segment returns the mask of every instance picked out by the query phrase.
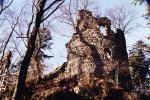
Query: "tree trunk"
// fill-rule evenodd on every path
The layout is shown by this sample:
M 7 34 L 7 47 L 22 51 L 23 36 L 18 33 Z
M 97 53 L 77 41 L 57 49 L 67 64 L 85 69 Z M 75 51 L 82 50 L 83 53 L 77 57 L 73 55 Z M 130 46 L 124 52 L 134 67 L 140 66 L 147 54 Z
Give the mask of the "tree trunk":
M 21 61 L 21 66 L 19 75 L 17 87 L 15 88 L 17 88 L 15 92 L 14 93 L 14 100 L 24 100 L 25 98 L 25 85 L 26 77 L 29 65 L 30 65 L 31 58 L 35 49 L 35 43 L 37 36 L 37 35 L 39 31 L 38 29 L 40 28 L 40 25 L 42 21 L 42 19 L 44 12 L 44 7 L 46 3 L 46 0 L 40 0 L 39 7 L 40 8 L 37 12 L 36 14 L 35 25 L 31 34 L 31 38 L 30 36 L 28 43 L 28 47 L 24 58 L 22 62 Z

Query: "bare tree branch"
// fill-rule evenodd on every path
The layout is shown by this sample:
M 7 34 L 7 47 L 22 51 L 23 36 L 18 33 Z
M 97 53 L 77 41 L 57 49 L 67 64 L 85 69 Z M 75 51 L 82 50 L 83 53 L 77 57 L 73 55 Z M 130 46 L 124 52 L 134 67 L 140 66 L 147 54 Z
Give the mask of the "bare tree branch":
M 25 88 L 25 83 L 27 75 L 27 73 L 31 60 L 32 57 L 35 49 L 36 47 L 36 42 L 38 33 L 39 35 L 41 25 L 44 20 L 45 20 L 53 14 L 59 7 L 64 1 L 64 0 L 63 1 L 61 0 L 56 0 L 47 6 L 46 9 L 44 9 L 47 4 L 46 5 L 47 1 L 48 0 L 38 0 L 37 3 L 38 1 L 37 5 L 39 8 L 36 12 L 35 20 L 34 25 L 32 30 L 31 35 L 28 40 L 28 47 L 25 55 L 22 62 L 21 63 L 20 71 L 19 74 L 18 83 L 16 89 L 16 90 L 13 95 L 13 98 L 16 100 L 22 100 L 26 98 L 24 98 Z M 54 4 L 58 2 L 58 1 L 62 1 L 59 5 L 54 8 L 53 9 L 49 15 L 44 18 L 44 14 L 54 5 L 56 5 Z
M 123 30 L 125 34 L 128 33 L 130 33 L 134 28 L 134 26 L 132 24 L 135 19 L 135 16 L 133 14 L 133 10 L 132 13 L 131 12 L 130 14 L 131 10 L 128 10 L 127 7 L 123 6 L 119 6 L 121 7 L 115 7 L 106 11 L 106 16 L 108 16 L 108 17 L 112 22 L 112 26 L 114 29 L 115 30 L 119 29 L 118 28 Z
M 12 4 L 13 0 L 11 0 L 10 3 L 3 8 L 3 6 L 1 7 L 0 14 Z
M 44 9 L 44 13 L 46 11 L 56 4 L 56 3 L 61 1 L 64 2 L 66 0 L 54 0 L 48 7 Z
M 60 0 L 55 0 L 55 3 L 59 1 L 62 1 L 62 2 L 56 6 L 56 8 L 44 18 L 41 20 L 42 22 L 51 16 L 59 7 L 63 4 L 65 0 L 62 0 L 64 1 Z M 50 8 L 52 5 L 46 8 L 44 11 L 45 12 L 47 8 Z M 54 2 L 53 1 L 53 3 L 54 3 Z
M 0 60 L 1 61 L 2 61 L 5 53 L 6 48 L 8 44 L 13 33 L 15 29 L 17 24 L 18 24 L 19 17 L 18 17 L 15 24 L 12 26 L 12 29 L 8 38 L 4 46 L 4 48 L 2 52 L 2 56 Z

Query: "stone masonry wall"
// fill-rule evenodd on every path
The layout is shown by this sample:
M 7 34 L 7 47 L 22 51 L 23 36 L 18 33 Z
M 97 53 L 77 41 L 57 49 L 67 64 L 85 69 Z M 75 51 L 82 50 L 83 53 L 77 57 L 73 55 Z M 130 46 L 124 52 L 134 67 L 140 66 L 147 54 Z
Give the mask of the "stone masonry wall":
M 68 44 L 65 46 L 67 46 L 68 54 L 67 58 L 68 60 L 68 64 L 66 68 L 66 73 L 68 73 L 66 77 L 70 76 L 79 75 L 79 76 L 84 74 L 87 76 L 89 76 L 97 78 L 109 76 L 113 77 L 111 73 L 117 72 L 115 70 L 123 68 L 124 69 L 128 69 L 128 57 L 126 49 L 125 41 L 125 37 L 124 36 L 123 31 L 122 31 L 118 29 L 116 34 L 111 29 L 111 21 L 106 17 L 96 18 L 92 16 L 91 12 L 85 10 L 81 10 L 79 13 L 79 18 L 77 22 L 78 26 L 78 30 L 77 32 L 73 34 L 72 38 Z M 105 35 L 101 32 L 100 27 L 104 27 L 106 30 L 106 35 Z
M 34 85 L 34 87 L 31 83 L 30 86 L 33 86 L 31 90 L 35 93 L 33 97 L 35 98 L 40 96 L 41 97 L 51 96 L 56 94 L 60 92 L 64 93 L 66 91 L 70 91 L 81 96 L 86 97 L 92 98 L 92 100 L 101 100 L 105 98 L 110 96 L 111 99 L 111 95 L 109 95 L 110 90 L 121 91 L 125 91 L 129 90 L 130 78 L 128 67 L 128 57 L 126 49 L 126 44 L 124 34 L 122 30 L 118 29 L 117 30 L 115 34 L 111 29 L 111 22 L 107 17 L 103 17 L 97 18 L 93 17 L 92 13 L 86 10 L 80 10 L 79 14 L 79 18 L 77 21 L 75 29 L 75 33 L 73 33 L 71 40 L 66 44 L 67 50 L 67 62 L 66 62 L 59 68 L 47 78 L 43 78 L 45 79 L 39 81 L 38 85 Z M 104 34 L 101 30 L 101 28 L 105 28 L 106 34 Z M 117 85 L 117 89 L 114 89 L 116 84 Z M 118 87 L 122 87 L 120 88 L 118 89 Z

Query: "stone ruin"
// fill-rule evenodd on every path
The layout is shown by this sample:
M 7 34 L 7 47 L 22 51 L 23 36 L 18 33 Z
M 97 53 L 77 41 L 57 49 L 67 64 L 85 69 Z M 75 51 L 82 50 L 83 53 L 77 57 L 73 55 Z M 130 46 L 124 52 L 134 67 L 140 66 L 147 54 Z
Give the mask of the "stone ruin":
M 55 97 L 57 93 L 62 93 L 71 92 L 84 97 L 88 97 L 93 100 L 98 100 L 103 99 L 107 97 L 108 100 L 109 96 L 108 95 L 110 90 L 115 87 L 118 89 L 119 96 L 123 96 L 123 94 L 122 90 L 127 92 L 130 91 L 131 85 L 129 70 L 128 59 L 128 55 L 126 49 L 126 43 L 123 30 L 118 29 L 117 28 L 116 33 L 111 30 L 111 21 L 107 17 L 103 17 L 97 18 L 92 15 L 92 13 L 86 10 L 80 10 L 79 15 L 79 17 L 77 21 L 75 29 L 75 33 L 73 33 L 71 40 L 66 44 L 68 56 L 67 54 L 67 62 L 66 62 L 59 68 L 54 72 L 49 75 L 49 77 L 42 79 L 35 85 L 30 84 L 28 87 L 32 86 L 32 92 L 34 92 L 33 98 L 40 97 L 48 98 Z M 101 31 L 101 27 L 105 28 L 106 34 L 104 35 Z M 72 99 L 75 100 L 77 99 Z M 80 99 L 83 100 L 85 99 Z
M 10 86 L 11 81 L 10 77 L 9 68 L 11 61 L 12 54 L 9 50 L 8 54 L 7 52 L 6 55 L 4 55 L 3 59 L 0 60 L 0 97 L 1 95 L 1 94 L 5 92 L 7 90 L 8 86 L 9 84 Z
M 36 83 L 32 82 L 27 84 L 27 91 L 29 91 L 27 95 L 31 92 L 33 99 L 37 98 L 42 99 L 44 98 L 49 99 L 56 98 L 58 99 L 55 100 L 67 100 L 65 99 L 63 99 L 65 94 L 67 93 L 67 99 L 73 96 L 69 93 L 73 93 L 74 97 L 69 100 L 100 100 L 106 98 L 106 100 L 113 100 L 112 94 L 116 92 L 118 93 L 118 99 L 114 96 L 115 100 L 120 100 L 123 96 L 123 91 L 128 92 L 130 91 L 131 80 L 130 78 L 128 60 L 128 55 L 126 49 L 126 43 L 123 30 L 117 29 L 115 34 L 111 29 L 111 21 L 107 17 L 103 17 L 97 18 L 92 15 L 92 13 L 86 10 L 79 10 L 79 17 L 76 24 L 75 31 L 73 34 L 71 39 L 66 45 L 68 55 L 67 56 L 67 61 L 59 68 L 48 76 L 40 80 Z M 101 28 L 105 28 L 105 35 L 102 33 Z M 60 93 L 64 96 L 62 98 L 59 93 Z M 73 98 L 75 97 L 79 97 L 78 99 Z M 111 90 L 115 88 L 117 90 Z M 111 95 L 110 92 L 108 92 L 111 91 Z
M 122 30 L 118 29 L 116 34 L 111 29 L 111 21 L 106 17 L 96 18 L 92 16 L 91 12 L 83 10 L 81 10 L 79 14 L 79 18 L 77 22 L 78 26 L 77 32 L 73 34 L 72 39 L 66 45 L 68 52 L 67 60 L 68 58 L 66 72 L 69 75 L 65 77 L 67 77 L 77 75 L 82 75 L 84 76 L 97 78 L 104 77 L 108 76 L 108 78 L 113 79 L 114 72 L 117 72 L 117 70 L 126 71 L 124 70 L 128 71 L 128 55 L 126 50 L 126 46 L 124 34 Z M 100 29 L 101 27 L 105 27 L 106 29 L 106 35 L 104 36 Z M 118 74 L 120 73 L 119 71 Z

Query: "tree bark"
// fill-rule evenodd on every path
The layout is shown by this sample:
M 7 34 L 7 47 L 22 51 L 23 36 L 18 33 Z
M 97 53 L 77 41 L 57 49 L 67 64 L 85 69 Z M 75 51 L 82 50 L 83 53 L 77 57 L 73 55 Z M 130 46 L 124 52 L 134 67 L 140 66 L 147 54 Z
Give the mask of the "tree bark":
M 37 35 L 39 31 L 40 25 L 42 21 L 42 18 L 44 14 L 44 7 L 46 3 L 46 0 L 41 0 L 39 4 L 39 8 L 40 8 L 37 12 L 36 14 L 35 25 L 31 34 L 31 38 L 30 36 L 28 43 L 28 47 L 24 58 L 21 64 L 20 72 L 19 74 L 18 83 L 16 88 L 17 88 L 14 94 L 14 98 L 12 99 L 17 100 L 24 100 L 25 98 L 25 85 L 26 77 L 29 65 L 30 65 L 31 58 L 35 49 L 35 43 Z

